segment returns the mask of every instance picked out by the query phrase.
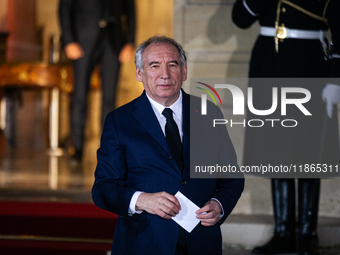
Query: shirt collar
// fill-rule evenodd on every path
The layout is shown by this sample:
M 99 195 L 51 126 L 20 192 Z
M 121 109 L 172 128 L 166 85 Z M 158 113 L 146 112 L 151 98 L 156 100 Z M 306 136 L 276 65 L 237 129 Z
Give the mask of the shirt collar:
M 180 89 L 180 94 L 178 99 L 169 107 L 171 109 L 178 119 L 181 119 L 182 117 L 182 92 Z M 161 116 L 163 116 L 162 113 L 163 111 L 166 107 L 159 103 L 154 100 L 146 93 L 148 100 L 149 100 L 156 115 L 157 119 Z

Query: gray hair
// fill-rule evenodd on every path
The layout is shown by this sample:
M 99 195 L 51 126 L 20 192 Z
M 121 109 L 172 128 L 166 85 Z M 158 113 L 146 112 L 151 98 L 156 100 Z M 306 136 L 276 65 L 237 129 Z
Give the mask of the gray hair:
M 153 36 L 139 45 L 136 51 L 135 56 L 135 66 L 143 72 L 144 62 L 143 58 L 143 54 L 145 50 L 149 45 L 154 44 L 171 44 L 175 46 L 180 54 L 181 58 L 181 65 L 182 67 L 186 66 L 187 60 L 185 53 L 185 52 L 180 44 L 175 41 L 174 39 L 164 36 Z

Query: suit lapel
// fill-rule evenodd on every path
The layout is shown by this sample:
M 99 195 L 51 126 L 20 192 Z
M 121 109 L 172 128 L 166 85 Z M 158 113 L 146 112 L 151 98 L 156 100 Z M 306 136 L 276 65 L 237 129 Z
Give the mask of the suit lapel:
M 189 150 L 190 146 L 190 96 L 187 94 L 182 90 L 183 94 L 182 114 L 183 122 L 182 120 L 183 139 L 183 149 L 184 155 L 187 150 Z
M 182 90 L 183 94 L 182 112 L 183 123 L 182 121 L 183 139 L 183 152 L 184 162 L 185 166 L 183 175 L 187 176 L 188 175 L 190 174 L 189 168 L 190 164 L 190 96 L 187 94 Z
M 140 123 L 150 134 L 160 146 L 164 149 L 167 154 L 170 154 L 166 140 L 158 121 L 154 113 L 151 105 L 148 99 L 147 98 L 145 91 L 142 94 L 135 103 L 135 108 L 132 114 Z
M 164 135 L 162 131 L 158 121 L 154 113 L 151 104 L 147 98 L 145 90 L 142 95 L 137 99 L 135 104 L 135 108 L 132 114 L 140 123 L 160 145 L 169 156 L 171 154 L 169 149 Z M 189 175 L 191 171 L 187 171 L 190 164 L 190 96 L 182 90 L 183 95 L 182 108 L 182 116 L 183 120 L 182 124 L 183 136 L 183 153 L 185 165 L 184 175 Z M 176 164 L 175 164 L 179 174 L 181 173 Z

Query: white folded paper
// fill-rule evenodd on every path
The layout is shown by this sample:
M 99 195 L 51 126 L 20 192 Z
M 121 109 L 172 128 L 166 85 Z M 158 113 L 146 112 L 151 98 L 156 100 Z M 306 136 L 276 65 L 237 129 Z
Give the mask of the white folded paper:
M 180 192 L 178 191 L 175 195 L 175 196 L 178 200 L 181 206 L 181 209 L 179 213 L 174 217 L 171 218 L 187 231 L 190 233 L 195 227 L 199 224 L 200 220 L 196 218 L 196 211 L 200 208 L 191 201 Z

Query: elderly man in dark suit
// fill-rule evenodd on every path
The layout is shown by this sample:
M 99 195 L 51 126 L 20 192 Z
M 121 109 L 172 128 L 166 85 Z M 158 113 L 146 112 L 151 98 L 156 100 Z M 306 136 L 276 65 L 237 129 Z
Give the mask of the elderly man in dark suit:
M 140 97 L 108 114 L 105 123 L 100 147 L 97 153 L 98 161 L 92 195 L 96 205 L 119 215 L 112 247 L 112 254 L 146 254 L 150 255 L 199 254 L 222 254 L 222 240 L 220 226 L 233 209 L 243 191 L 244 183 L 243 177 L 218 179 L 190 178 L 190 138 L 190 115 L 200 115 L 193 105 L 200 105 L 200 99 L 188 95 L 181 89 L 183 81 L 187 80 L 187 67 L 185 54 L 181 46 L 170 38 L 156 35 L 139 46 L 135 55 L 136 69 L 135 73 L 137 80 L 142 82 L 145 90 Z M 208 137 L 216 136 L 213 153 L 209 154 L 209 159 L 215 155 L 219 159 L 218 163 L 226 165 L 237 165 L 235 152 L 225 126 L 220 126 Z M 178 190 L 201 208 L 195 213 L 200 222 L 189 234 L 171 218 L 180 212 L 182 206 L 174 195 Z M 208 105 L 208 112 L 212 117 L 221 118 L 221 110 L 213 105 Z M 202 148 L 205 152 L 211 148 Z M 174 146 L 174 141 L 179 141 Z
M 118 76 L 120 66 L 120 62 L 126 62 L 133 54 L 133 48 L 135 33 L 135 10 L 133 0 L 60 0 L 59 11 L 59 16 L 62 33 L 62 39 L 65 49 L 66 56 L 73 61 L 74 79 L 74 89 L 71 108 L 71 136 L 73 145 L 75 149 L 74 159 L 79 163 L 82 159 L 84 140 L 84 129 L 86 121 L 87 100 L 87 96 L 89 88 L 90 77 L 96 63 L 100 63 L 100 68 L 102 95 L 102 123 L 107 114 L 114 109 Z M 127 21 L 127 24 L 123 24 L 122 20 Z M 127 19 L 122 19 L 123 15 Z

